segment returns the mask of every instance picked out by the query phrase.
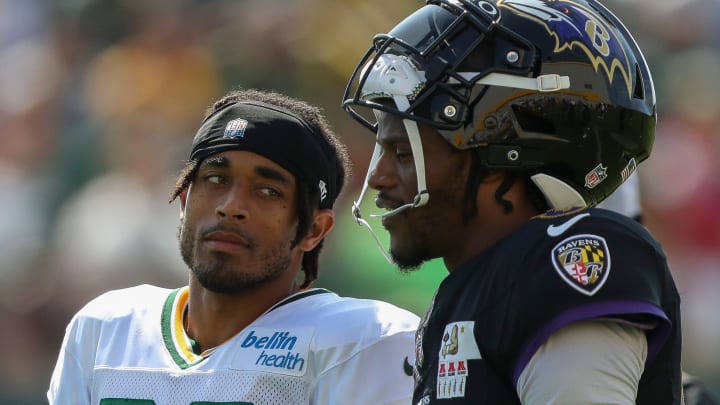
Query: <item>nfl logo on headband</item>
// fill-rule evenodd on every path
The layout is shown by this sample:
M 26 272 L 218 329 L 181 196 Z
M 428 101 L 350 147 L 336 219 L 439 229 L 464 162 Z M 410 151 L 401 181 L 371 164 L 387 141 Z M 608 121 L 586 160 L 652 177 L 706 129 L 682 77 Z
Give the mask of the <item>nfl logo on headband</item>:
M 242 138 L 248 123 L 249 122 L 243 119 L 239 118 L 228 122 L 225 128 L 223 138 Z

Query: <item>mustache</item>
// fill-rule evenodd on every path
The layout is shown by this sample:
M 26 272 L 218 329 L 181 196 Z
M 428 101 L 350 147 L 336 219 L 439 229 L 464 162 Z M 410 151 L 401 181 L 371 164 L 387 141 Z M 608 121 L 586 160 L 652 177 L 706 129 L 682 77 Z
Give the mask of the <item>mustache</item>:
M 398 199 L 393 198 L 386 193 L 381 191 L 377 193 L 375 200 L 376 206 L 379 208 L 390 209 L 394 209 L 407 203 L 403 201 Z

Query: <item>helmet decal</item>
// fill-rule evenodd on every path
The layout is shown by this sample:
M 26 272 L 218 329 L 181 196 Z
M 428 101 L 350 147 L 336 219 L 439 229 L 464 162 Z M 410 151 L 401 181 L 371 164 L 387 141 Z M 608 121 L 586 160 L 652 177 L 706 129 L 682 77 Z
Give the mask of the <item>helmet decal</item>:
M 621 172 L 621 177 L 623 182 L 625 182 L 635 171 L 637 167 L 637 164 L 635 158 L 631 158 L 628 164 Z
M 613 81 L 615 73 L 619 73 L 626 85 L 628 96 L 632 95 L 633 89 L 630 76 L 631 68 L 629 58 L 614 27 L 604 18 L 599 18 L 600 14 L 575 1 L 569 0 L 499 0 L 498 5 L 520 16 L 534 20 L 545 27 L 549 34 L 555 38 L 556 42 L 554 52 L 559 53 L 577 47 L 585 52 L 598 73 L 600 68 L 607 76 L 609 83 Z
M 585 187 L 590 188 L 594 188 L 600 183 L 607 178 L 607 167 L 604 167 L 602 163 L 599 163 L 593 170 L 586 174 L 585 179 Z

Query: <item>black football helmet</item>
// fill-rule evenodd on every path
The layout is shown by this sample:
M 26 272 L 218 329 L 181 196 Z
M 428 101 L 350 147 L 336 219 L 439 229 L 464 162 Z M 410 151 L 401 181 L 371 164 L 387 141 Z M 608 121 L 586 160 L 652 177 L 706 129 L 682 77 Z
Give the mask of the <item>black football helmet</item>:
M 656 102 L 651 75 L 643 55 L 628 30 L 609 10 L 594 0 L 428 0 L 426 4 L 385 34 L 376 35 L 372 46 L 357 66 L 346 88 L 342 107 L 354 118 L 375 132 L 378 124 L 359 107 L 385 111 L 402 116 L 409 136 L 418 174 L 418 195 L 408 207 L 424 205 L 428 200 L 424 177 L 424 160 L 416 123 L 432 125 L 452 145 L 460 149 L 475 148 L 487 168 L 514 169 L 525 171 L 545 196 L 550 207 L 558 209 L 595 205 L 608 196 L 635 171 L 636 165 L 648 157 L 652 147 L 656 122 Z

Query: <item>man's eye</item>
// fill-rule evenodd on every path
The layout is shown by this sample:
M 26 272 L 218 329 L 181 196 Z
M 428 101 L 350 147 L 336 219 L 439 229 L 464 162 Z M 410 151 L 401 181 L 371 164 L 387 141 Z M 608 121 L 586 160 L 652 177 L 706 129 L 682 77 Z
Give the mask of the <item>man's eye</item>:
M 411 151 L 409 150 L 396 150 L 395 153 L 396 158 L 399 160 L 409 159 L 413 156 Z
M 261 193 L 269 197 L 276 197 L 281 195 L 281 193 L 275 189 L 270 187 L 264 187 L 260 189 L 260 191 Z
M 224 178 L 221 176 L 219 175 L 211 174 L 205 176 L 205 180 L 210 183 L 217 184 L 221 184 L 224 182 Z

